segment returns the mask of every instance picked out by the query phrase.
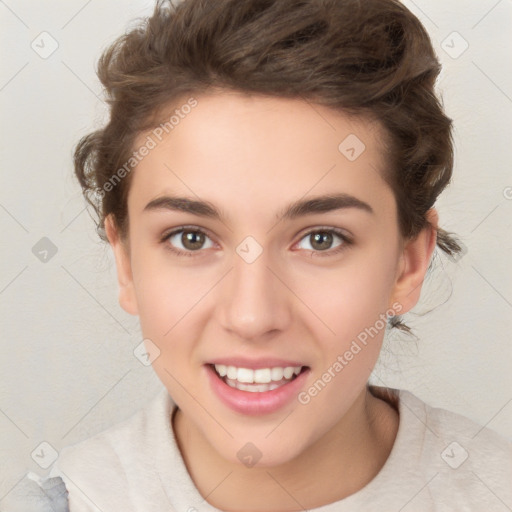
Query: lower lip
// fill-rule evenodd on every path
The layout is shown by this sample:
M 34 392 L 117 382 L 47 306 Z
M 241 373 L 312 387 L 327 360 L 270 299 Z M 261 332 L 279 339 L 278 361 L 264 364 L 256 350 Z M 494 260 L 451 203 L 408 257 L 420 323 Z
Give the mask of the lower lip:
M 247 415 L 260 415 L 272 413 L 280 409 L 296 397 L 304 385 L 306 377 L 310 370 L 308 369 L 299 374 L 295 379 L 273 390 L 262 392 L 253 392 L 245 391 L 233 388 L 224 382 L 217 374 L 211 365 L 205 365 L 206 370 L 212 389 L 222 402 L 234 411 Z

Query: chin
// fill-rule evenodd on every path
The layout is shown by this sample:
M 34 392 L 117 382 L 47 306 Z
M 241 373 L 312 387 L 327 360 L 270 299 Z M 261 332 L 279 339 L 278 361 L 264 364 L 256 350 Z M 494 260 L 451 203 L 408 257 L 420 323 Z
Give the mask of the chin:
M 227 445 L 216 446 L 212 444 L 219 455 L 230 463 L 235 464 L 241 467 L 253 468 L 272 468 L 292 463 L 308 447 L 300 445 L 298 441 L 288 437 L 289 443 L 283 444 L 283 435 L 278 433 L 270 434 L 270 438 L 275 434 L 275 440 L 265 439 L 268 431 L 258 437 L 254 436 L 251 442 L 251 436 L 247 434 L 230 440 Z

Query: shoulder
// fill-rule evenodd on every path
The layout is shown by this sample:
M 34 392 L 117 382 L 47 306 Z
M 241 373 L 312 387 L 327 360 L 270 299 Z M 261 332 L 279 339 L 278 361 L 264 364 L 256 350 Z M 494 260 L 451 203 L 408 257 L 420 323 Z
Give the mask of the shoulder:
M 403 510 L 440 511 L 447 512 L 493 510 L 512 510 L 512 443 L 492 430 L 460 414 L 427 403 L 409 391 L 370 385 L 371 394 L 387 402 L 399 411 L 399 428 L 388 459 L 374 480 L 348 502 L 352 506 L 378 502 L 378 507 L 366 510 Z
M 165 388 L 144 407 L 127 419 L 85 440 L 62 449 L 49 475 L 62 477 L 69 492 L 69 501 L 72 511 L 85 512 L 100 510 L 132 510 L 131 494 L 134 488 L 144 484 L 144 478 L 149 479 L 151 475 L 151 459 L 158 451 L 163 438 L 169 438 L 169 413 L 173 405 Z
M 424 426 L 426 434 L 430 434 L 429 439 L 433 444 L 444 448 L 450 446 L 443 444 L 448 441 L 455 443 L 443 457 L 450 459 L 452 450 L 458 460 L 451 463 L 452 467 L 460 462 L 460 466 L 468 460 L 469 465 L 479 462 L 484 457 L 489 461 L 503 464 L 510 470 L 512 461 L 512 442 L 491 429 L 463 415 L 438 407 L 431 406 L 407 390 L 399 390 L 401 409 L 410 411 L 416 418 L 418 422 Z M 466 450 L 467 454 L 459 449 L 462 455 L 458 456 L 456 443 Z M 420 430 L 424 429 L 420 426 Z
M 466 503 L 470 510 L 476 510 L 480 507 L 491 507 L 495 510 L 500 510 L 504 505 L 512 507 L 512 442 L 490 429 L 460 414 L 441 408 L 429 405 L 409 391 L 399 390 L 400 412 L 410 433 L 404 433 L 404 438 L 418 449 L 418 461 L 425 476 L 429 478 L 428 491 L 440 502 L 457 503 L 462 508 Z
M 60 477 L 48 478 L 44 479 L 38 477 L 35 473 L 29 472 L 22 479 L 0 502 L 0 510 L 8 512 L 69 512 L 68 503 L 68 492 L 64 483 Z

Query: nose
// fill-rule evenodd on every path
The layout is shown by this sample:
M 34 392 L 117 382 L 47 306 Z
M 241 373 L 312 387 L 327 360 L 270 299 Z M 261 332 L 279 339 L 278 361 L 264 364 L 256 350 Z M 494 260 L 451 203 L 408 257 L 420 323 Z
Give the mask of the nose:
M 291 319 L 291 299 L 293 295 L 283 282 L 286 282 L 286 277 L 280 274 L 279 270 L 274 269 L 267 256 L 267 252 L 263 251 L 261 255 L 254 261 L 250 263 L 235 253 L 233 260 L 233 267 L 222 287 L 217 308 L 223 328 L 239 339 L 254 341 L 266 339 L 273 337 L 279 332 L 286 329 Z

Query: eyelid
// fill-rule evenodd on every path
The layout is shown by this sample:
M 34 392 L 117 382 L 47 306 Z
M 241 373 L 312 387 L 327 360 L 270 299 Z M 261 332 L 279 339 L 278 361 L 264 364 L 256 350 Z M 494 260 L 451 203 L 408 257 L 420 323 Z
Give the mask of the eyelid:
M 204 228 L 194 225 L 183 225 L 165 231 L 160 237 L 159 242 L 162 243 L 166 243 L 173 236 L 178 233 L 185 231 L 194 232 L 198 232 L 206 235 L 215 245 L 219 245 L 215 242 L 215 238 L 208 229 Z M 195 251 L 185 251 L 173 247 L 168 249 L 175 253 L 190 255 L 198 254 L 205 251 L 202 249 Z
M 341 238 L 343 243 L 336 248 L 323 251 L 310 251 L 312 255 L 327 256 L 334 255 L 343 250 L 348 246 L 352 245 L 354 237 L 345 230 L 331 226 L 316 226 L 307 228 L 299 235 L 299 239 L 294 243 L 294 247 L 307 236 L 319 232 L 325 232 L 332 233 Z M 178 233 L 183 231 L 198 232 L 205 235 L 216 244 L 215 238 L 208 229 L 193 225 L 183 225 L 171 229 L 164 232 L 160 238 L 160 243 L 165 243 L 173 236 Z M 185 251 L 170 246 L 169 250 L 176 254 L 190 256 L 198 255 L 205 251 L 201 249 L 196 251 Z
M 353 236 L 341 228 L 336 228 L 332 226 L 316 226 L 312 228 L 307 228 L 305 232 L 301 233 L 299 240 L 293 245 L 296 245 L 302 241 L 305 237 L 315 233 L 331 233 L 338 237 L 342 240 L 342 243 L 336 247 L 323 251 L 311 251 L 310 249 L 311 256 L 330 257 L 336 256 L 350 247 L 354 242 Z
M 210 238 L 214 238 L 209 230 L 205 228 L 194 225 L 182 225 L 167 230 L 161 235 L 160 240 L 162 241 L 167 239 L 171 236 L 179 232 L 184 231 L 202 232 Z
M 332 232 L 346 240 L 353 241 L 353 236 L 345 229 L 339 228 L 332 226 L 315 226 L 313 227 L 307 228 L 302 232 L 300 236 L 300 240 L 306 236 L 313 233 L 320 232 Z

